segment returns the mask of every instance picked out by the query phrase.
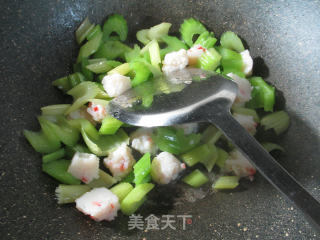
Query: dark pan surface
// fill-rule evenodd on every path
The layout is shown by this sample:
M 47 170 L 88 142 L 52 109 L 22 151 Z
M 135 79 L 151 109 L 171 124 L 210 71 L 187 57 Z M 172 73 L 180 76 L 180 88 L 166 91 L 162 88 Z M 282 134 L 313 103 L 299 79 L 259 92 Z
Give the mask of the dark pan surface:
M 160 209 L 156 210 L 155 202 L 150 202 L 143 208 L 142 213 L 145 217 L 152 213 L 160 216 L 164 214 L 191 214 L 194 222 L 183 232 L 181 224 L 177 226 L 177 231 L 172 229 L 144 231 L 138 230 L 128 231 L 128 218 L 121 216 L 112 223 L 95 223 L 70 206 L 57 206 L 54 196 L 54 190 L 57 183 L 42 173 L 40 156 L 34 152 L 22 136 L 22 129 L 39 129 L 34 115 L 39 114 L 40 106 L 65 102 L 65 97 L 49 85 L 51 81 L 70 72 L 71 60 L 76 58 L 77 49 L 74 38 L 74 30 L 87 15 L 99 24 L 109 13 L 121 13 L 127 18 L 131 35 L 143 27 L 149 27 L 162 21 L 172 22 L 176 29 L 183 19 L 192 16 L 200 19 L 218 35 L 227 30 L 234 30 L 246 41 L 257 64 L 256 73 L 261 74 L 283 92 L 288 110 L 292 118 L 291 130 L 280 141 L 287 150 L 286 156 L 280 158 L 281 163 L 310 191 L 319 199 L 320 153 L 319 135 L 320 131 L 320 76 L 320 5 L 319 1 L 161 1 L 115 1 L 98 0 L 77 1 L 51 0 L 26 1 L 2 0 L 1 5 L 0 29 L 1 47 L 0 69 L 1 74 L 0 87 L 1 91 L 0 186 L 0 227 L 1 239 L 143 239 L 246 239 L 319 239 L 319 235 L 312 230 L 301 214 L 259 175 L 253 183 L 244 181 L 238 191 L 231 193 L 222 193 L 212 194 L 194 203 L 187 202 L 173 207 L 174 197 L 184 194 L 170 186 L 159 192 L 153 193 Z

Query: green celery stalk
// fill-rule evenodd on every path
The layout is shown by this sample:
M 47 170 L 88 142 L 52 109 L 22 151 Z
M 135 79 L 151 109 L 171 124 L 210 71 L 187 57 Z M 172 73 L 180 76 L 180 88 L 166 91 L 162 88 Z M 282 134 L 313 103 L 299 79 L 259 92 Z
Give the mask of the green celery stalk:
M 208 49 L 213 47 L 217 40 L 218 39 L 214 38 L 214 34 L 212 32 L 204 31 L 206 32 L 201 33 L 198 38 L 194 44 L 195 45 L 200 45 L 205 48 Z
M 85 40 L 88 35 L 92 30 L 94 28 L 94 24 L 92 24 L 88 18 L 88 16 L 81 24 L 78 28 L 75 33 L 78 44 L 81 44 L 82 41 Z
M 188 47 L 180 40 L 177 37 L 171 36 L 166 35 L 161 38 L 161 40 L 167 44 L 167 47 L 160 50 L 160 55 L 162 59 L 163 59 L 166 54 L 171 52 L 180 50 L 181 49 L 188 49 Z
M 121 203 L 126 196 L 133 190 L 133 186 L 129 183 L 125 182 L 122 182 L 112 187 L 110 190 L 112 192 L 116 195 L 117 195 L 120 203 Z
M 160 41 L 163 36 L 168 35 L 169 30 L 172 24 L 171 23 L 163 22 L 159 24 L 152 27 L 148 30 L 147 35 L 148 39 L 153 40 L 155 40 Z
M 220 170 L 221 169 L 223 168 L 228 157 L 229 156 L 228 153 L 221 148 L 217 147 L 218 155 L 218 157 L 216 161 L 216 165 L 219 166 Z
M 154 79 L 151 79 L 151 80 L 144 82 L 134 88 L 134 92 L 136 93 L 136 96 L 142 100 L 142 106 L 147 107 L 151 106 L 152 102 L 153 102 L 153 98 L 156 92 L 155 84 Z
M 42 161 L 43 163 L 47 163 L 52 161 L 62 159 L 64 156 L 65 158 L 66 152 L 64 148 L 62 148 L 58 150 L 49 154 L 47 154 L 42 157 Z
M 141 30 L 136 33 L 136 37 L 138 41 L 139 41 L 145 45 L 149 42 L 151 41 L 148 37 L 148 33 L 149 29 L 143 29 Z
M 148 80 L 151 75 L 151 72 L 147 66 L 142 62 L 131 62 L 129 66 L 131 71 L 133 71 L 135 75 L 132 81 L 131 82 L 132 86 L 134 87 Z
M 161 63 L 160 50 L 158 42 L 156 40 L 152 40 L 151 44 L 149 48 L 150 60 L 152 65 L 159 69 L 160 69 L 160 68 L 159 64 Z
M 132 170 L 123 180 L 122 178 L 122 182 L 133 183 L 134 179 L 134 173 Z
M 74 73 L 70 75 L 68 75 L 68 79 L 72 88 L 76 86 L 82 82 L 86 81 L 85 77 L 80 73 L 78 72 L 76 73 Z
M 226 189 L 232 189 L 236 188 L 239 184 L 239 177 L 237 176 L 223 176 L 219 177 L 215 183 L 214 182 L 213 188 L 217 190 Z
M 113 60 L 117 58 L 121 58 L 124 59 L 125 53 L 128 52 L 132 51 L 132 49 L 128 46 L 119 41 L 111 40 L 108 41 L 104 43 L 103 43 L 96 53 L 94 54 L 94 58 L 105 58 L 109 60 Z
M 242 107 L 232 106 L 232 109 L 233 113 L 241 114 L 243 115 L 252 116 L 255 122 L 259 123 L 260 121 L 260 119 L 256 111 L 252 109 Z
M 181 25 L 179 30 L 181 34 L 181 36 L 185 43 L 190 47 L 193 45 L 193 36 L 196 34 L 201 34 L 206 31 L 207 31 L 203 24 L 201 23 L 197 20 L 193 18 L 188 18 L 190 19 L 185 19 L 183 23 Z
M 52 85 L 65 92 L 66 92 L 72 88 L 70 83 L 68 77 L 63 77 L 58 79 L 57 79 L 52 82 Z
M 285 149 L 279 145 L 274 143 L 268 142 L 264 142 L 260 144 L 269 152 L 276 150 L 280 150 L 281 152 L 285 152 Z
M 79 63 L 80 67 L 80 70 L 77 72 L 81 72 L 85 78 L 85 79 L 89 81 L 93 81 L 94 78 L 94 74 L 88 69 L 87 70 L 87 65 L 89 65 L 89 61 L 88 58 L 83 58 L 81 62 Z
M 284 111 L 279 111 L 272 113 L 265 116 L 261 119 L 261 124 L 264 128 L 266 130 L 273 129 L 277 135 L 278 135 L 284 132 L 288 129 L 290 122 L 290 118 L 288 114 Z
M 107 20 L 105 22 L 103 26 L 103 37 L 104 41 L 105 41 L 111 38 L 110 37 L 111 33 L 115 32 L 119 37 L 121 41 L 125 41 L 127 37 L 128 31 L 127 21 L 125 20 L 123 16 L 118 14 L 114 14 L 114 15 L 109 16 Z
M 55 160 L 57 161 L 52 161 L 47 163 L 43 163 L 42 166 L 42 170 L 49 175 L 62 183 L 67 184 L 71 184 L 69 185 L 75 184 L 73 185 L 78 185 L 82 182 L 81 181 L 75 178 L 69 173 L 67 171 L 71 161 L 67 160 Z
M 201 140 L 203 143 L 207 143 L 212 145 L 216 143 L 222 135 L 222 132 L 214 126 L 213 125 L 209 125 L 202 134 L 201 139 Z
M 71 203 L 75 202 L 76 199 L 80 197 L 85 193 L 89 191 L 90 191 L 90 187 L 89 187 L 85 185 L 67 185 L 61 184 L 56 188 L 55 193 L 56 197 L 58 201 L 58 204 L 64 204 Z
M 100 169 L 99 170 L 99 177 L 98 179 L 94 179 L 89 183 L 86 185 L 92 188 L 95 188 L 104 187 L 108 188 L 115 184 L 117 181 L 117 180 L 107 173 Z
M 124 56 L 125 54 L 125 61 L 129 63 L 136 60 L 141 58 L 140 53 L 141 49 L 140 48 L 137 44 L 135 44 L 133 50 L 125 53 Z
M 202 69 L 210 71 L 214 71 L 220 64 L 221 56 L 214 48 L 210 48 L 202 54 L 198 61 L 197 66 Z
M 97 130 L 93 124 L 88 120 L 86 119 L 72 119 L 74 120 L 69 120 L 69 124 L 75 128 L 77 128 L 80 132 L 82 128 L 83 129 L 89 137 L 96 140 L 97 139 L 99 138 L 99 134 Z
M 208 148 L 208 150 L 204 152 L 203 153 L 202 157 L 200 161 L 206 168 L 208 172 L 211 172 L 218 158 L 218 151 L 216 146 L 214 145 L 207 144 Z
M 121 205 L 121 209 L 122 213 L 126 215 L 130 215 L 134 213 L 144 202 L 146 200 L 146 196 L 148 192 L 149 192 L 154 188 L 154 184 L 148 183 L 143 183 L 145 184 L 140 184 L 135 187 L 132 191 L 130 191 L 128 195 L 122 200 Z
M 192 150 L 181 155 L 182 160 L 190 167 L 195 165 L 196 163 L 201 162 L 207 167 L 207 165 L 213 165 L 211 166 L 212 167 L 208 166 L 211 172 L 213 166 L 215 162 L 214 159 L 214 155 L 216 155 L 216 150 L 214 146 L 215 145 L 204 144 L 197 147 L 192 149 Z M 211 163 L 208 162 L 213 162 L 213 164 Z
M 223 69 L 223 74 L 227 74 L 231 72 L 237 74 L 242 73 L 242 69 L 243 65 L 242 58 L 240 54 L 236 52 L 226 48 L 223 48 L 219 47 L 221 48 L 217 48 L 221 56 L 222 56 L 221 61 L 221 65 Z
M 24 130 L 23 133 L 26 138 L 36 152 L 43 153 L 50 153 L 55 151 L 59 149 L 60 147 L 60 143 L 61 142 L 57 143 L 50 141 L 42 131 L 38 132 L 28 131 L 30 130 Z
M 52 115 L 54 116 L 59 115 L 63 115 L 66 110 L 72 105 L 68 104 L 57 104 L 55 105 L 49 105 L 41 108 L 42 115 Z
M 113 67 L 110 66 L 105 58 L 97 58 L 99 59 L 95 59 L 89 60 L 89 64 L 85 67 L 88 69 L 93 72 L 97 74 L 100 73 L 105 73 L 113 68 Z
M 86 38 L 87 38 L 88 42 L 89 41 L 95 37 L 102 32 L 101 26 L 99 24 L 97 25 L 93 28 L 91 29 Z
M 241 52 L 245 50 L 241 40 L 234 32 L 228 31 L 224 33 L 223 33 L 220 39 L 220 44 L 221 42 L 222 47 L 227 48 L 231 50 L 234 50 L 238 52 Z
M 130 70 L 130 66 L 129 63 L 124 63 L 114 68 L 108 72 L 108 76 L 109 75 L 116 73 L 123 75 L 124 75 L 128 74 Z
M 95 53 L 99 48 L 102 42 L 102 33 L 99 33 L 92 39 L 86 43 L 80 48 L 77 60 L 77 63 L 81 62 L 83 58 L 86 58 Z
M 117 119 L 110 116 L 107 117 L 102 120 L 102 124 L 99 130 L 99 134 L 108 135 L 112 135 L 116 133 L 121 126 L 122 126 L 123 122 L 122 122 Z
M 182 179 L 183 182 L 195 188 L 197 188 L 208 182 L 208 180 L 209 180 L 207 176 L 203 174 L 200 170 L 196 169 L 188 175 Z
M 134 171 L 134 180 L 133 182 L 137 185 L 138 185 L 144 182 L 145 184 L 144 180 L 149 177 L 150 180 L 151 164 L 150 153 L 146 153 L 141 157 L 133 167 L 134 168 L 133 173 Z
M 71 159 L 74 155 L 76 152 L 87 153 L 91 153 L 90 151 L 85 145 L 81 144 L 77 144 L 74 146 L 66 146 L 65 150 L 66 156 L 69 159 Z

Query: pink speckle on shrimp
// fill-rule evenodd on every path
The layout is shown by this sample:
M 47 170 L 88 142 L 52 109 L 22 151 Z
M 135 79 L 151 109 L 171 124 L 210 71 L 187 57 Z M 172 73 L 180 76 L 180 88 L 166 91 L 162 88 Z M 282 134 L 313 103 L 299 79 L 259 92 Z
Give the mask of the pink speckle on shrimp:
M 92 203 L 92 204 L 100 207 L 101 206 L 103 205 L 99 202 L 95 201 L 93 202 Z
M 182 169 L 186 169 L 186 165 L 187 164 L 183 163 L 180 165 Z
M 88 181 L 89 180 L 85 177 L 82 177 L 81 180 L 82 182 L 87 183 Z

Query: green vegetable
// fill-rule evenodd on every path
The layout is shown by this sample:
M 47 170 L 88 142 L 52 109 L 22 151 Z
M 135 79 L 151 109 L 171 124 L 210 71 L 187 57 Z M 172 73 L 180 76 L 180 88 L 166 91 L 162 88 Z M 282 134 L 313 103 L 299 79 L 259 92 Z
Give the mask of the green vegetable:
M 140 159 L 133 167 L 134 169 L 134 183 L 137 185 L 143 183 L 146 178 L 150 178 L 151 166 L 150 153 L 145 153 Z
M 123 60 L 126 52 L 130 52 L 132 49 L 119 41 L 110 40 L 102 44 L 98 50 L 94 55 L 94 58 L 105 58 L 109 60 L 113 60 L 117 58 L 122 58 Z
M 135 75 L 134 78 L 131 82 L 132 86 L 134 87 L 148 80 L 151 74 L 151 72 L 147 66 L 142 62 L 132 62 L 131 61 L 130 66 L 131 71 L 133 71 Z
M 260 123 L 263 126 L 265 130 L 273 129 L 277 135 L 278 135 L 284 132 L 288 129 L 290 122 L 290 118 L 288 114 L 284 111 L 278 111 L 267 115 L 262 118 Z
M 49 154 L 47 154 L 42 157 L 42 161 L 43 163 L 47 163 L 52 161 L 62 159 L 66 154 L 66 153 L 64 148 L 62 148 L 58 150 Z
M 167 47 L 160 50 L 160 55 L 162 59 L 163 59 L 166 54 L 171 52 L 180 50 L 181 49 L 188 49 L 188 47 L 181 41 L 176 37 L 167 35 L 162 37 L 161 40 L 167 44 Z
M 102 42 L 102 33 L 98 34 L 93 38 L 85 44 L 80 48 L 77 60 L 78 63 L 82 61 L 83 58 L 86 58 L 95 53 L 99 48 Z
M 66 110 L 72 105 L 68 104 L 57 104 L 55 105 L 49 105 L 41 108 L 42 115 L 52 115 L 54 116 L 59 115 L 63 115 Z
M 277 144 L 269 142 L 265 142 L 260 144 L 269 152 L 276 150 L 280 150 L 281 152 L 285 152 L 284 148 Z
M 134 173 L 132 170 L 123 180 L 122 178 L 122 182 L 133 183 L 134 179 Z
M 123 123 L 117 119 L 110 116 L 107 117 L 102 120 L 102 124 L 99 130 L 99 134 L 110 135 L 111 135 L 115 134 L 122 125 Z
M 217 190 L 226 189 L 232 189 L 236 188 L 239 184 L 239 177 L 237 176 L 222 176 L 220 177 L 219 177 L 213 186 L 213 188 Z
M 100 25 L 99 24 L 97 25 L 93 28 L 91 29 L 86 38 L 87 38 L 88 41 L 92 39 L 98 35 L 98 34 L 102 33 L 102 30 Z
M 200 161 L 206 168 L 208 172 L 211 172 L 218 158 L 218 151 L 216 146 L 214 145 L 209 145 L 208 143 L 207 148 L 208 146 L 208 151 L 204 151 Z
M 82 128 L 83 129 L 84 129 L 86 133 L 90 138 L 97 139 L 99 138 L 99 135 L 97 130 L 93 124 L 89 121 L 86 119 L 74 119 L 69 121 L 69 124 L 75 128 L 77 128 L 80 132 Z
M 110 190 L 112 192 L 116 195 L 117 195 L 120 203 L 121 203 L 126 196 L 133 190 L 133 186 L 129 183 L 125 182 L 122 182 L 112 187 Z
M 110 37 L 111 33 L 116 33 L 119 37 L 121 41 L 125 41 L 127 37 L 128 31 L 127 21 L 124 18 L 124 17 L 118 14 L 114 14 L 114 15 L 109 16 L 107 20 L 105 22 L 103 26 L 103 37 L 104 41 L 108 40 Z
M 93 81 L 94 76 L 92 72 L 86 68 L 87 64 L 88 66 L 89 64 L 88 58 L 83 58 L 81 62 L 76 64 L 80 65 L 79 66 L 79 70 L 73 70 L 76 72 L 81 72 L 85 78 L 85 79 L 89 81 Z
M 98 179 L 94 179 L 89 183 L 86 185 L 92 188 L 95 188 L 104 187 L 108 188 L 113 185 L 117 182 L 112 176 L 100 169 L 99 170 L 99 177 Z
M 201 140 L 203 143 L 207 143 L 212 145 L 216 143 L 222 135 L 222 132 L 218 129 L 212 125 L 211 125 L 207 127 L 202 134 L 201 139 Z
M 214 165 L 217 158 L 217 151 L 215 145 L 203 144 L 182 155 L 181 154 L 181 159 L 190 167 L 195 165 L 196 163 L 201 162 L 204 164 L 209 172 L 211 171 Z
M 221 148 L 217 147 L 218 155 L 218 157 L 216 161 L 216 165 L 219 166 L 220 170 L 221 169 L 224 167 L 225 163 L 225 162 L 228 158 L 229 154 L 228 156 L 228 153 Z
M 191 186 L 195 188 L 197 188 L 208 182 L 208 180 L 209 180 L 207 176 L 203 174 L 200 170 L 196 169 L 188 175 L 182 179 L 182 181 Z
M 145 45 L 149 42 L 150 42 L 150 39 L 148 37 L 148 33 L 149 29 L 143 29 L 141 30 L 136 33 L 136 37 L 138 41 L 139 41 Z
M 81 144 L 77 144 L 74 146 L 66 146 L 65 150 L 66 156 L 69 159 L 73 158 L 73 157 L 76 152 L 85 153 L 91 153 L 90 151 L 85 145 Z
M 108 75 L 110 75 L 116 73 L 123 75 L 127 75 L 125 74 L 129 73 L 130 69 L 130 67 L 129 63 L 124 63 L 116 67 L 110 71 L 109 70 Z
M 134 88 L 135 93 L 138 98 L 141 98 L 142 104 L 142 106 L 146 107 L 146 108 L 150 106 L 152 104 L 154 95 L 155 95 L 156 91 L 155 83 L 154 79 L 151 79 L 151 80 L 144 82 Z
M 93 59 L 89 60 L 89 64 L 85 67 L 88 69 L 93 72 L 97 74 L 100 73 L 105 73 L 109 71 L 114 68 L 114 62 L 117 62 L 111 60 L 112 65 L 109 64 L 110 61 L 108 61 L 104 58 L 95 58 L 97 59 Z
M 94 27 L 94 23 L 93 25 L 88 18 L 88 16 L 81 24 L 78 28 L 75 33 L 76 37 L 76 39 L 79 45 L 85 39 Z
M 76 199 L 80 197 L 85 193 L 89 191 L 90 191 L 90 187 L 89 187 L 85 185 L 65 185 L 61 184 L 56 188 L 55 193 L 56 197 L 58 201 L 58 204 L 64 204 L 71 203 L 75 202 Z
M 161 23 L 152 27 L 148 30 L 147 35 L 148 39 L 153 40 L 155 40 L 160 41 L 163 36 L 168 35 L 169 30 L 172 24 L 170 23 L 165 22 Z
M 206 32 L 201 33 L 198 38 L 194 44 L 195 45 L 200 45 L 205 48 L 208 49 L 213 47 L 217 40 L 218 39 L 214 38 L 214 34 L 212 32 L 204 31 Z
M 52 85 L 65 92 L 71 89 L 72 88 L 70 83 L 68 77 L 63 77 L 58 79 L 57 79 L 52 82 Z
M 250 82 L 253 87 L 251 94 L 252 99 L 247 103 L 247 106 L 251 108 L 264 108 L 264 111 L 273 111 L 273 107 L 275 102 L 275 88 L 268 84 L 260 77 L 252 77 L 251 79 L 250 77 Z
M 221 48 L 221 47 L 217 49 L 222 57 L 221 60 L 221 65 L 223 69 L 223 74 L 227 74 L 231 72 L 236 74 L 239 75 L 239 73 L 243 74 L 242 71 L 243 65 L 242 58 L 240 54 L 236 52 L 226 48 Z
M 197 66 L 202 69 L 210 71 L 214 71 L 220 64 L 221 56 L 214 48 L 210 48 L 202 54 L 198 61 L 198 62 Z
M 143 183 L 145 184 L 140 184 L 138 185 L 131 191 L 129 193 L 123 200 L 121 203 L 121 209 L 122 213 L 126 215 L 130 215 L 134 213 L 144 202 L 146 200 L 146 196 L 148 192 L 149 192 L 153 189 L 154 185 L 155 184 L 147 183 Z
M 152 40 L 152 41 L 149 48 L 150 60 L 152 65 L 159 69 L 160 69 L 159 63 L 160 64 L 161 62 L 160 51 L 158 42 L 156 40 Z
M 176 155 L 182 154 L 188 151 L 197 146 L 200 141 L 201 135 L 199 134 L 193 134 L 185 135 L 182 129 L 175 129 L 172 127 L 161 127 L 157 129 L 156 138 L 156 143 L 160 150 L 169 152 L 173 154 L 178 154 Z
M 125 56 L 125 58 L 126 62 L 130 63 L 131 62 L 141 58 L 140 53 L 141 49 L 140 48 L 137 44 L 135 44 L 133 50 L 131 51 L 129 51 L 124 54 Z
M 222 46 L 222 47 L 227 48 L 231 50 L 234 50 L 238 52 L 241 52 L 245 50 L 241 40 L 234 32 L 228 31 L 224 33 L 223 33 L 221 37 L 220 42 Z
M 69 173 L 67 171 L 71 161 L 67 160 L 55 160 L 57 161 L 52 161 L 47 163 L 43 163 L 42 166 L 42 170 L 49 175 L 62 183 L 69 184 L 73 184 L 77 185 L 80 184 L 80 180 L 79 180 L 75 178 Z
M 185 43 L 190 47 L 193 45 L 193 36 L 196 34 L 201 34 L 206 31 L 207 31 L 203 24 L 201 23 L 197 20 L 193 18 L 188 18 L 190 19 L 185 19 L 183 23 L 181 24 L 180 29 L 181 36 Z
M 241 107 L 233 106 L 232 109 L 233 113 L 235 113 L 243 115 L 252 116 L 255 122 L 259 123 L 260 121 L 260 119 L 256 111 L 252 109 Z

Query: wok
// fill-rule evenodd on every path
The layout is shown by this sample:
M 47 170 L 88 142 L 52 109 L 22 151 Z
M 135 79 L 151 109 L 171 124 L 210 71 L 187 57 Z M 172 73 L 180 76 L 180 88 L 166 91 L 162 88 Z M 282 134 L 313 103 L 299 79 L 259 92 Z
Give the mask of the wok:
M 318 199 L 320 199 L 319 177 L 320 173 L 320 143 L 319 139 L 320 127 L 319 69 L 320 59 L 320 6 L 319 1 L 190 1 L 128 1 L 65 1 L 61 0 L 55 1 L 15 1 L 3 0 L 1 6 L 1 76 L 0 87 L 1 91 L 0 186 L 0 231 L 2 239 L 201 239 L 319 239 L 319 235 L 314 231 L 301 214 L 268 183 L 259 174 L 253 182 L 243 181 L 237 191 L 207 194 L 205 198 L 193 202 L 187 201 L 175 206 L 176 198 L 185 194 L 173 186 L 167 186 L 154 192 L 151 200 L 142 207 L 139 213 L 146 217 L 153 213 L 159 217 L 163 215 L 192 215 L 192 223 L 187 225 L 184 231 L 180 223 L 176 225 L 176 230 L 168 228 L 161 230 L 128 230 L 128 217 L 121 215 L 113 222 L 94 222 L 70 206 L 58 206 L 54 197 L 56 182 L 41 172 L 41 159 L 28 144 L 21 133 L 24 128 L 38 130 L 36 117 L 41 106 L 66 102 L 66 97 L 49 85 L 51 81 L 71 72 L 71 62 L 75 60 L 77 53 L 74 31 L 83 19 L 87 16 L 98 24 L 110 13 L 122 13 L 128 21 L 131 39 L 138 29 L 145 28 L 164 21 L 173 23 L 173 31 L 177 33 L 179 25 L 183 19 L 191 16 L 199 19 L 219 36 L 226 30 L 232 30 L 239 34 L 249 47 L 255 63 L 254 74 L 262 76 L 283 92 L 278 92 L 278 98 L 286 100 L 286 109 L 289 113 L 292 121 L 290 129 L 279 141 L 288 151 L 278 159 L 280 163 Z

